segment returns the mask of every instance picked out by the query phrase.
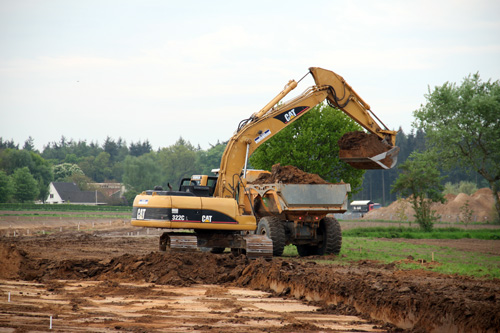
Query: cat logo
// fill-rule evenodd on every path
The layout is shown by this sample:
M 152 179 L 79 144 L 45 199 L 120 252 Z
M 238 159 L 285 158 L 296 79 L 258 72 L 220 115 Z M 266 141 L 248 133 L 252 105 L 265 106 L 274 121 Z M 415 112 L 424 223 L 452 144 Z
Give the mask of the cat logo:
M 297 116 L 295 110 L 296 109 L 291 109 L 293 110 L 288 111 L 284 116 L 286 120 L 286 122 L 290 122 L 291 120 Z
M 212 221 L 212 215 L 203 215 L 202 218 L 202 222 L 207 223 L 211 223 Z

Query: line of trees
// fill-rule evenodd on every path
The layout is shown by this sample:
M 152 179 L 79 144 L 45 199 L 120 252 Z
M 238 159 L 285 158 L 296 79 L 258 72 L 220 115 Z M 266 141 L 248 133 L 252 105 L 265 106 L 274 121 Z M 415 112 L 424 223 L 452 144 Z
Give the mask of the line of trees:
M 89 183 L 113 182 L 124 183 L 128 191 L 126 195 L 129 203 L 137 193 L 157 185 L 165 186 L 169 183 L 176 187 L 180 178 L 194 174 L 210 174 L 211 169 L 218 168 L 225 144 L 218 142 L 205 151 L 180 137 L 174 145 L 154 151 L 148 140 L 127 145 L 126 141 L 120 138 L 116 140 L 108 137 L 102 145 L 94 142 L 67 140 L 63 135 L 59 142 L 51 142 L 40 152 L 34 148 L 34 141 L 31 137 L 26 140 L 22 148 L 11 140 L 4 140 L 0 136 L 0 202 L 14 202 L 43 201 L 47 198 L 49 184 L 53 181 L 65 181 L 74 182 L 83 190 L 91 190 Z
M 41 153 L 34 149 L 33 140 L 31 136 L 24 144 L 22 149 L 12 141 L 5 141 L 0 137 L 0 202 L 22 202 L 38 200 L 43 201 L 47 198 L 50 181 L 67 181 L 74 182 L 83 190 L 93 190 L 88 183 L 111 182 L 125 183 L 127 189 L 126 198 L 130 204 L 136 194 L 157 185 L 177 187 L 180 178 L 198 174 L 211 174 L 211 170 L 219 167 L 222 154 L 227 144 L 218 142 L 206 150 L 196 147 L 181 137 L 173 145 L 154 151 L 148 140 L 127 145 L 126 141 L 120 138 L 116 140 L 108 137 L 102 145 L 92 142 L 67 140 L 64 136 L 57 142 L 52 142 L 45 146 Z M 368 170 L 364 172 L 356 169 L 353 175 L 348 175 L 351 168 L 344 164 L 344 168 L 337 167 L 340 162 L 335 162 L 337 136 L 333 139 L 329 138 L 339 125 L 335 120 L 345 115 L 339 111 L 330 112 L 320 111 L 326 106 L 320 106 L 317 112 L 311 112 L 274 138 L 275 144 L 271 142 L 253 154 L 251 161 L 253 167 L 268 169 L 275 163 L 290 164 L 295 165 L 307 172 L 317 173 L 326 179 L 333 182 L 341 180 L 352 183 L 353 193 L 352 200 L 368 199 L 387 205 L 398 199 L 396 193 L 391 192 L 391 188 L 402 171 L 398 168 L 387 170 Z M 413 151 L 424 151 L 426 146 L 425 133 L 420 129 L 407 134 L 400 129 L 397 135 L 397 143 L 401 150 L 398 160 L 399 165 L 403 164 Z M 457 183 L 464 181 L 475 183 L 479 187 L 487 186 L 486 182 L 474 174 L 465 171 L 457 166 L 443 173 L 446 182 Z M 304 153 L 311 155 L 310 145 L 316 147 L 318 157 L 303 164 L 297 162 Z M 345 130 L 357 130 L 356 124 L 350 124 Z M 315 135 L 303 133 L 311 129 L 315 131 Z M 330 139 L 332 144 L 325 144 Z M 332 168 L 338 172 L 332 173 Z

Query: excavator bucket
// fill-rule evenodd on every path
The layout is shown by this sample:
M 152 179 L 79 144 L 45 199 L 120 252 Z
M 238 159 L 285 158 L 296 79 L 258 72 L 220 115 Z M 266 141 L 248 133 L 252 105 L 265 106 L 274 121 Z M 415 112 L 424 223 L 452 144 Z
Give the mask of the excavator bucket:
M 340 149 L 339 154 L 339 158 L 353 167 L 357 169 L 388 169 L 393 168 L 396 164 L 400 148 L 396 146 L 391 146 L 383 142 L 375 135 L 362 132 L 348 132 L 338 142 Z

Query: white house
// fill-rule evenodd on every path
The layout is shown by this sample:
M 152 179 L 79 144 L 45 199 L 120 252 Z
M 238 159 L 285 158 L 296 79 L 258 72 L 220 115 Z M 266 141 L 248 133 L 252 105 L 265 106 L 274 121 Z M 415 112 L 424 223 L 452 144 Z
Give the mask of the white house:
M 49 204 L 61 204 L 66 203 L 88 205 L 105 205 L 106 203 L 104 195 L 98 191 L 81 191 L 75 183 L 65 182 L 51 182 L 49 186 L 49 193 L 48 197 L 45 202 Z

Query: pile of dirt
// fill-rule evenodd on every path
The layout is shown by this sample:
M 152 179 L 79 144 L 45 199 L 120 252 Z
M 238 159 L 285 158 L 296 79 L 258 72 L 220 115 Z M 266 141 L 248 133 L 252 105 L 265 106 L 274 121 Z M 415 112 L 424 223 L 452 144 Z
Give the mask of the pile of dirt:
M 127 254 L 107 260 L 91 259 L 76 259 L 54 260 L 33 258 L 24 255 L 23 265 L 8 266 L 8 278 L 19 278 L 29 281 L 44 282 L 55 279 L 76 280 L 84 279 L 114 281 L 142 281 L 164 285 L 189 286 L 196 283 L 205 284 L 223 284 L 234 281 L 239 277 L 248 263 L 248 259 L 244 256 L 216 256 L 210 253 L 191 252 L 191 253 L 171 251 L 167 253 L 161 252 L 153 252 L 143 256 Z M 19 252 L 13 248 L 12 252 Z
M 364 157 L 368 156 L 371 157 L 385 152 L 390 150 L 390 146 L 381 142 L 378 136 L 374 134 L 370 134 L 360 131 L 356 131 L 352 132 L 349 132 L 345 134 L 338 140 L 338 144 L 341 150 L 340 155 L 344 154 L 347 156 L 340 156 L 343 157 Z
M 23 250 L 19 250 L 14 244 L 0 244 L 0 278 L 5 278 L 9 279 L 18 277 L 18 272 L 26 258 L 26 254 Z
M 482 188 L 470 196 L 464 193 L 461 193 L 457 195 L 449 194 L 445 196 L 446 201 L 444 204 L 440 203 L 433 203 L 430 208 L 436 212 L 436 214 L 441 216 L 440 220 L 444 222 L 458 222 L 462 220 L 461 211 L 466 203 L 472 213 L 473 222 L 490 222 L 495 220 L 494 201 L 493 192 L 488 188 Z M 368 220 L 389 219 L 391 218 L 397 220 L 398 210 L 400 210 L 400 205 L 405 205 L 405 211 L 406 215 L 410 221 L 415 220 L 414 215 L 415 213 L 412 207 L 409 199 L 403 199 L 403 203 L 394 202 L 387 207 L 383 207 L 379 209 L 373 210 L 366 214 L 363 219 Z
M 284 184 L 329 184 L 328 182 L 322 179 L 319 175 L 307 173 L 301 170 L 296 167 L 290 165 L 286 166 L 281 166 L 279 163 L 272 166 L 271 173 L 261 173 L 258 178 L 250 184 L 261 184 L 278 183 L 280 182 Z

